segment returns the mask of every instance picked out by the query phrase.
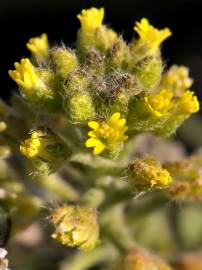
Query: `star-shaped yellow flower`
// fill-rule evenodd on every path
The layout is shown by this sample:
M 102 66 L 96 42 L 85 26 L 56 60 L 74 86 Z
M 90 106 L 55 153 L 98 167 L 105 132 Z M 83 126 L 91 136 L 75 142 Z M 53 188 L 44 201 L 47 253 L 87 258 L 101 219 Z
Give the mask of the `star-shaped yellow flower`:
M 104 8 L 102 8 L 98 9 L 93 7 L 94 8 L 86 9 L 88 10 L 83 9 L 81 13 L 82 14 L 77 15 L 77 17 L 80 21 L 81 25 L 83 31 L 87 32 L 91 32 L 102 25 L 102 23 L 104 16 Z
M 171 35 L 171 32 L 169 28 L 164 28 L 166 29 L 159 30 L 150 25 L 148 20 L 146 18 L 142 18 L 140 22 L 136 22 L 136 25 L 134 26 L 134 30 L 138 33 L 140 38 L 139 42 L 144 45 L 145 44 L 150 48 L 150 52 L 151 54 L 155 53 L 158 48 L 163 41 Z
M 107 148 L 118 145 L 127 140 L 128 136 L 125 135 L 125 131 L 126 132 L 128 128 L 126 125 L 126 119 L 124 118 L 120 118 L 120 113 L 116 112 L 107 120 L 98 122 L 96 121 L 90 121 L 88 124 L 89 127 L 93 129 L 93 131 L 90 131 L 88 134 L 90 138 L 86 141 L 86 144 L 85 144 L 87 148 L 94 148 L 93 150 L 93 154 L 96 155 L 100 154 L 102 152 Z
M 24 59 L 22 59 L 20 63 L 16 62 L 15 63 L 15 69 L 17 70 L 9 70 L 9 74 L 12 79 L 18 84 L 18 86 L 23 88 L 24 89 L 28 90 L 32 88 L 37 82 L 38 79 L 36 74 L 34 66 L 33 66 L 28 58 Z
M 49 48 L 49 44 L 47 34 L 43 33 L 41 36 L 33 38 L 30 38 L 28 43 L 26 45 L 27 47 L 37 59 L 42 60 L 42 61 L 47 59 L 48 55 Z

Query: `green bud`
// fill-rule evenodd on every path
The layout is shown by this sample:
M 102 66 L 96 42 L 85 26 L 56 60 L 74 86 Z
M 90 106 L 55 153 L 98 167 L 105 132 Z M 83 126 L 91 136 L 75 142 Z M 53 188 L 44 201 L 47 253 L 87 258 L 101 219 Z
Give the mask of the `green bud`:
M 136 75 L 142 86 L 145 92 L 146 91 L 150 92 L 150 93 L 154 91 L 159 84 L 161 79 L 161 75 L 163 70 L 163 66 L 162 61 L 160 56 L 152 56 L 147 58 L 135 65 L 133 69 L 134 74 Z
M 78 66 L 78 60 L 76 54 L 72 51 L 68 49 L 61 47 L 63 48 L 56 48 L 52 53 L 53 64 L 55 65 L 56 71 L 61 77 L 61 78 L 65 79 L 69 73 L 75 70 Z
M 104 58 L 102 54 L 102 53 L 95 49 L 93 49 L 86 54 L 85 63 L 86 67 L 91 74 L 96 76 L 98 75 L 100 76 L 104 74 L 105 67 L 104 66 Z
M 84 91 L 87 91 L 90 83 L 90 78 L 89 80 L 88 75 L 85 71 L 81 70 L 78 70 L 72 73 L 71 74 L 66 81 L 64 85 L 64 96 L 65 98 L 71 96 L 72 96 L 76 93 Z
M 97 214 L 95 209 L 90 207 L 70 206 L 63 206 L 55 209 L 51 214 L 51 221 L 55 227 L 55 232 L 52 234 L 52 238 L 56 240 L 60 243 L 72 247 L 77 247 L 82 250 L 86 251 L 94 248 L 98 244 L 99 232 L 99 227 L 97 221 Z
M 90 94 L 87 92 L 79 92 L 81 93 L 77 93 L 73 96 L 68 99 L 64 105 L 67 117 L 69 118 L 72 123 L 86 123 L 86 121 L 87 121 L 94 118 L 95 116 L 95 112 L 92 99 Z
M 62 164 L 71 154 L 69 147 L 65 141 L 58 135 L 57 135 L 47 128 L 41 128 L 32 132 L 31 137 L 27 139 L 21 144 L 20 149 L 21 153 L 31 160 L 36 169 L 41 173 L 48 174 L 53 172 L 57 170 Z
M 122 38 L 120 37 L 113 46 L 109 49 L 108 48 L 107 56 L 107 60 L 106 58 L 107 64 L 106 62 L 107 68 L 108 70 L 112 70 L 117 68 L 120 69 L 126 66 L 126 62 L 128 57 L 128 49 L 126 44 Z
M 162 168 L 161 166 L 155 159 L 151 158 L 145 158 L 143 159 L 137 159 L 132 161 L 129 165 L 129 183 L 133 191 L 141 191 L 153 189 L 160 189 L 168 187 L 171 183 L 172 179 L 168 171 Z

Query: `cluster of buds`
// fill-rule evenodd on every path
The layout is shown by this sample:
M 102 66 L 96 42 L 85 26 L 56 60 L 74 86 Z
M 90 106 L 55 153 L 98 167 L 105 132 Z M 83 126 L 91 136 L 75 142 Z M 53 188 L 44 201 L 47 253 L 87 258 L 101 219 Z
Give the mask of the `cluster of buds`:
M 93 148 L 93 154 L 115 159 L 120 153 L 126 140 L 141 132 L 149 131 L 159 135 L 169 135 L 175 132 L 176 128 L 188 117 L 199 110 L 199 104 L 196 96 L 189 89 L 192 83 L 186 68 L 174 66 L 162 75 L 163 71 L 163 63 L 160 51 L 160 47 L 163 41 L 171 35 L 171 31 L 167 28 L 159 30 L 151 25 L 147 19 L 143 18 L 140 22 L 136 22 L 134 28 L 138 36 L 128 44 L 113 30 L 103 24 L 104 14 L 104 8 L 84 10 L 77 16 L 81 24 L 77 37 L 76 46 L 74 50 L 64 46 L 51 48 L 46 34 L 30 39 L 26 46 L 32 52 L 32 62 L 27 58 L 15 63 L 15 70 L 9 70 L 10 76 L 18 85 L 22 95 L 32 108 L 41 113 L 58 114 L 66 119 L 75 129 L 79 127 L 86 132 L 87 124 L 94 130 L 88 133 L 91 138 L 86 141 L 86 148 Z M 85 134 L 80 145 L 85 144 Z M 124 134 L 128 129 L 128 135 Z

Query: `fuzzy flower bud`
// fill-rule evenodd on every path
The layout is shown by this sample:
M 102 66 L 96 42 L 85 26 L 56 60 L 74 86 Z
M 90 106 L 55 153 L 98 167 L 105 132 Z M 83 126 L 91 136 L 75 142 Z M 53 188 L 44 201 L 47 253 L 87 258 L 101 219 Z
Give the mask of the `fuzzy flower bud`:
M 16 62 L 15 65 L 16 70 L 9 70 L 9 74 L 12 79 L 17 83 L 23 96 L 32 104 L 33 104 L 35 108 L 40 110 L 40 111 L 53 113 L 58 112 L 59 108 L 59 97 L 55 90 L 56 84 L 55 75 L 51 70 L 47 69 L 37 69 L 31 64 L 30 60 L 26 58 L 27 59 L 22 59 L 20 63 Z
M 166 188 L 172 183 L 172 179 L 168 171 L 162 168 L 161 166 L 155 159 L 151 158 L 145 158 L 143 159 L 137 159 L 133 161 L 129 164 L 129 183 L 133 191 L 141 191 L 153 189 L 159 189 Z
M 67 246 L 73 247 L 77 247 L 82 250 L 86 251 L 94 248 L 98 244 L 99 234 L 99 226 L 97 222 L 97 214 L 95 209 L 89 207 L 71 206 L 63 206 L 55 209 L 51 214 L 51 221 L 55 227 L 55 231 L 52 235 L 52 238 L 56 240 L 60 243 Z
M 128 138 L 125 134 L 126 130 L 127 131 L 126 121 L 125 117 L 120 119 L 120 112 L 115 112 L 108 120 L 96 122 L 98 121 L 90 121 L 88 124 L 89 127 L 93 129 L 94 130 L 87 133 L 90 137 L 86 142 L 86 144 L 85 144 L 87 148 L 94 148 L 93 150 L 93 154 L 96 155 L 100 154 L 104 151 L 111 151 L 113 152 L 120 149 L 120 145 Z
M 22 59 L 20 63 L 16 62 L 15 63 L 15 69 L 17 70 L 9 70 L 9 74 L 12 79 L 18 84 L 18 86 L 26 90 L 29 90 L 33 88 L 38 83 L 38 79 L 35 68 L 34 67 L 29 60 L 29 59 L 25 58 L 27 59 Z
M 126 255 L 121 264 L 118 268 L 118 270 L 164 270 L 171 270 L 173 269 L 160 258 L 149 253 L 142 249 L 131 249 Z
M 33 38 L 30 38 L 28 43 L 26 45 L 28 49 L 29 49 L 39 62 L 44 62 L 48 59 L 49 53 L 49 44 L 47 34 L 43 33 L 41 36 Z
M 69 157 L 71 152 L 68 146 L 63 139 L 54 133 L 50 129 L 46 129 L 42 128 L 44 129 L 39 129 L 32 132 L 31 137 L 27 139 L 21 144 L 20 149 L 21 153 L 33 162 L 34 166 L 36 167 L 39 172 L 48 174 L 53 172 L 57 170 L 65 160 Z
M 140 22 L 136 22 L 136 26 L 135 24 L 134 29 L 139 35 L 139 38 L 138 43 L 142 46 L 144 46 L 148 48 L 149 54 L 155 54 L 157 50 L 163 41 L 168 38 L 171 34 L 171 32 L 169 28 L 164 28 L 166 29 L 159 30 L 150 25 L 148 20 L 146 18 L 142 18 Z
M 78 60 L 74 52 L 69 50 L 65 48 L 57 48 L 52 52 L 52 56 L 53 60 L 56 70 L 61 77 L 61 78 L 65 79 L 69 73 L 75 70 L 78 66 Z
M 87 33 L 95 31 L 98 28 L 102 25 L 102 22 L 104 18 L 104 8 L 96 9 L 98 8 L 91 8 L 87 10 L 82 10 L 81 14 L 77 15 L 77 17 L 80 21 L 82 29 L 82 31 L 86 32 Z
M 189 77 L 189 70 L 187 67 L 174 65 L 164 74 L 163 75 L 161 84 L 161 88 L 164 88 L 172 90 L 174 92 L 175 96 L 181 96 L 185 90 L 189 89 L 193 83 L 193 79 Z
M 153 57 L 148 57 L 139 62 L 133 69 L 133 73 L 136 75 L 142 86 L 145 92 L 149 92 L 150 93 L 156 89 L 156 88 L 159 84 L 161 79 L 161 75 L 163 70 L 163 66 L 161 58 L 158 56 L 151 56 Z
M 99 49 L 99 50 L 104 52 L 114 44 L 117 39 L 117 34 L 112 30 L 107 28 L 106 26 L 102 25 L 102 23 L 104 16 L 104 8 L 96 9 L 98 8 L 91 8 L 86 10 L 82 10 L 81 14 L 80 14 L 76 17 L 80 20 L 81 26 L 81 28 L 78 33 L 77 46 L 81 59 L 92 49 Z

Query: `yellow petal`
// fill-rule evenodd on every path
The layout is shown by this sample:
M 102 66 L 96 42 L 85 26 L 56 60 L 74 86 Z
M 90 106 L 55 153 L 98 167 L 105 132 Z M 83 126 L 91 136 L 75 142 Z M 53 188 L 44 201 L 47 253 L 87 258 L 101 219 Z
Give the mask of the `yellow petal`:
M 88 148 L 94 147 L 101 142 L 99 140 L 94 138 L 91 138 L 89 139 L 85 142 L 85 146 Z
M 95 147 L 93 151 L 93 154 L 96 155 L 97 155 L 104 151 L 105 147 L 106 148 L 104 144 L 102 144 L 99 140 L 99 142 Z
M 90 121 L 89 123 L 88 121 L 88 126 L 94 130 L 97 130 L 99 127 L 99 123 L 95 121 Z
M 121 127 L 125 126 L 126 122 L 126 120 L 127 119 L 123 118 L 119 120 L 118 123 L 118 127 Z
M 96 135 L 94 131 L 89 131 L 88 134 L 89 137 L 96 138 Z
M 117 112 L 115 113 L 109 118 L 109 122 L 113 124 L 117 123 L 119 121 L 120 117 L 120 114 L 121 113 Z

